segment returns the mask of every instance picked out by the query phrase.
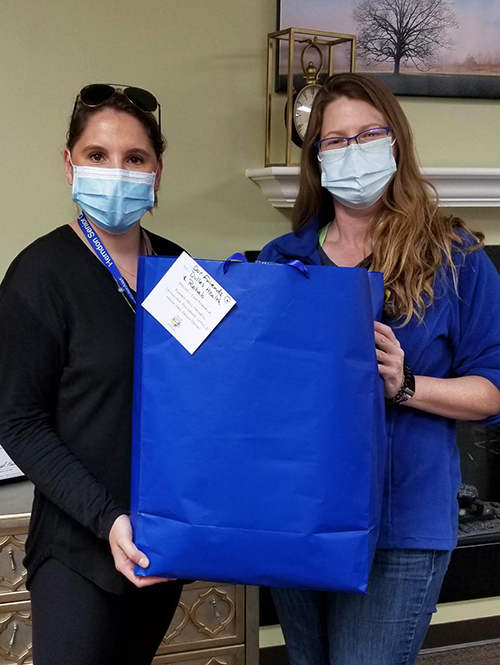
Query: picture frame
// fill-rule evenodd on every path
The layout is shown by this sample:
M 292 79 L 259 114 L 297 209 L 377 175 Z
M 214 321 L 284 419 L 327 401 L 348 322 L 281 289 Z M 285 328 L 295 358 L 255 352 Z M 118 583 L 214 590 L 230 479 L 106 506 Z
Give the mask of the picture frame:
M 356 71 L 374 75 L 383 80 L 395 94 L 413 96 L 500 99 L 500 48 L 497 44 L 500 19 L 500 4 L 491 0 L 477 0 L 473 3 L 461 0 L 277 0 L 277 29 L 284 29 L 291 26 L 312 29 L 329 30 L 357 35 Z M 395 14 L 412 11 L 416 14 L 414 32 L 401 53 L 401 44 L 397 53 L 394 46 L 394 32 Z M 282 89 L 283 71 L 280 63 L 276 87 Z M 418 16 L 422 25 L 418 28 Z

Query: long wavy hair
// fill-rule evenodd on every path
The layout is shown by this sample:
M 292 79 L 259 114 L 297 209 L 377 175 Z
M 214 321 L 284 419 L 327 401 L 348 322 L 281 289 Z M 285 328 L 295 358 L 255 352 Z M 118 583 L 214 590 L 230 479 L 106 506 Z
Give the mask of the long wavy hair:
M 434 302 L 434 280 L 443 264 L 449 266 L 455 290 L 457 286 L 457 270 L 451 254 L 456 250 L 467 252 L 484 246 L 484 234 L 470 230 L 460 218 L 443 215 L 439 208 L 437 190 L 421 175 L 414 147 L 412 132 L 405 114 L 392 92 L 378 79 L 359 74 L 345 73 L 331 76 L 315 98 L 303 146 L 299 192 L 293 212 L 293 231 L 298 232 L 310 223 L 313 217 L 318 217 L 322 225 L 334 219 L 334 204 L 332 195 L 321 186 L 320 168 L 314 143 L 321 138 L 321 131 L 325 109 L 331 102 L 343 97 L 366 101 L 382 113 L 395 138 L 397 169 L 382 197 L 383 204 L 371 223 L 372 257 L 370 269 L 384 273 L 384 282 L 390 294 L 386 309 L 391 317 L 402 320 L 402 325 L 406 325 L 414 315 L 422 321 L 426 307 Z

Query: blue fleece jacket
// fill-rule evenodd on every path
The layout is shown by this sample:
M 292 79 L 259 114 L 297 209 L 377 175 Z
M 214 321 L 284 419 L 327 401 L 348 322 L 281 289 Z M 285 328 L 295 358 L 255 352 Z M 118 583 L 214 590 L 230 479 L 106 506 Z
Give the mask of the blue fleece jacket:
M 458 518 L 457 494 L 460 483 L 460 470 L 455 421 L 404 406 L 394 406 L 387 409 L 387 428 L 389 439 L 389 452 L 382 521 L 378 547 L 386 549 L 413 548 L 448 550 L 456 546 Z M 386 316 L 382 321 L 391 326 L 405 353 L 406 361 L 416 375 L 444 378 L 468 376 L 481 376 L 487 378 L 500 390 L 500 277 L 484 251 L 479 250 L 468 253 L 455 252 L 454 260 L 458 270 L 458 294 L 454 288 L 449 269 L 442 269 L 435 282 L 435 303 L 426 310 L 423 324 L 413 319 L 403 328 Z M 289 233 L 270 242 L 259 255 L 258 261 L 283 263 L 297 258 L 307 264 L 322 265 L 318 250 L 318 220 L 314 221 L 298 234 Z M 484 422 L 488 424 L 500 424 L 500 414 Z

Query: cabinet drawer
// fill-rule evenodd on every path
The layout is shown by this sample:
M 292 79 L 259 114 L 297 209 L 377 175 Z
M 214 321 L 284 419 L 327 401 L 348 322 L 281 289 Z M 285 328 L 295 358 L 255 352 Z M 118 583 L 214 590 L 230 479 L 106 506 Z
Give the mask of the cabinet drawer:
M 27 573 L 22 563 L 25 555 L 25 544 L 27 535 L 29 515 L 21 516 L 0 516 L 0 603 L 21 601 L 29 598 L 25 584 Z
M 0 665 L 28 665 L 32 663 L 31 618 L 30 602 L 17 602 L 11 603 L 0 604 Z
M 8 535 L 0 535 L 0 602 L 20 600 L 21 598 L 10 597 L 10 594 L 19 594 L 19 592 L 26 592 L 26 588 L 25 584 L 27 572 L 22 563 L 25 553 L 25 548 L 26 534 L 10 534 Z
M 245 665 L 245 650 L 243 646 L 229 647 L 217 649 L 209 649 L 201 651 L 188 652 L 176 654 L 157 655 L 153 661 L 153 665 Z
M 198 582 L 184 587 L 180 601 L 168 632 L 157 653 L 174 653 L 188 649 L 202 649 L 244 643 L 244 612 L 245 590 L 243 586 Z

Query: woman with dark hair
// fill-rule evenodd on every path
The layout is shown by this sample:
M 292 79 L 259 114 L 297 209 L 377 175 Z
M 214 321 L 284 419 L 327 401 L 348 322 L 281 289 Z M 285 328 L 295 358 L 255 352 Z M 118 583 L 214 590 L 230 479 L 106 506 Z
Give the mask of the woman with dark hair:
M 182 582 L 134 576 L 134 564 L 147 568 L 149 560 L 133 544 L 129 515 L 134 321 L 138 255 L 145 254 L 180 255 L 179 246 L 143 229 L 140 222 L 145 212 L 153 208 L 161 178 L 164 141 L 159 120 L 160 107 L 152 93 L 138 88 L 97 84 L 84 87 L 75 101 L 64 153 L 66 177 L 81 212 L 77 219 L 36 240 L 13 261 L 0 288 L 0 439 L 6 450 L 36 487 L 26 552 L 27 585 L 31 593 L 34 661 L 37 665 L 150 664 L 177 606 Z
M 442 215 L 434 188 L 420 175 L 409 124 L 396 98 L 378 79 L 356 74 L 341 74 L 330 77 L 315 99 L 303 148 L 299 192 L 293 215 L 293 232 L 269 243 L 260 254 L 259 260 L 285 263 L 295 258 L 312 265 L 362 267 L 383 273 L 387 292 L 383 322 L 375 324 L 375 341 L 379 370 L 385 384 L 389 452 L 380 536 L 366 596 L 291 589 L 274 589 L 273 595 L 285 637 L 291 665 L 412 665 L 416 660 L 437 601 L 452 549 L 456 546 L 458 519 L 459 459 L 455 439 L 455 420 L 500 421 L 500 279 L 482 248 L 484 235 L 470 231 L 462 220 Z

